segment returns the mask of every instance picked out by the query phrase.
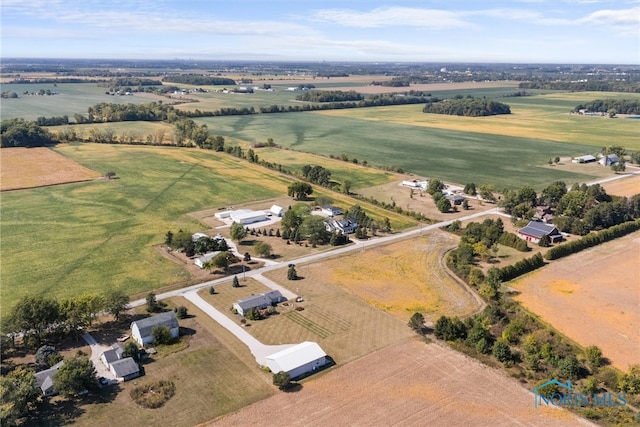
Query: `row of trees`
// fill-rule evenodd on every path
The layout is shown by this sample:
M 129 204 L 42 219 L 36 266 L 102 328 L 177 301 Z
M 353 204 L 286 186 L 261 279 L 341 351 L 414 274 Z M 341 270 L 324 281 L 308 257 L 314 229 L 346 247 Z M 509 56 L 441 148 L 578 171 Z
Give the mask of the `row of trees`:
M 320 91 L 314 90 L 312 91 L 306 91 L 296 97 L 296 100 L 310 102 L 333 102 L 356 101 L 364 100 L 364 95 L 352 90 L 347 92 L 338 90 L 334 91 Z
M 572 81 L 546 81 L 524 82 L 519 84 L 519 89 L 537 89 L 552 90 L 569 91 L 573 92 L 578 91 L 593 91 L 616 92 L 623 92 L 640 93 L 640 84 L 636 82 L 631 82 L 611 79 L 609 80 L 592 80 L 576 82 Z
M 55 141 L 50 133 L 32 121 L 27 121 L 22 118 L 15 118 L 13 119 L 3 120 L 0 124 L 0 147 L 37 147 L 53 145 Z
M 37 348 L 42 343 L 52 337 L 63 335 L 76 335 L 83 328 L 90 327 L 101 312 L 106 312 L 114 316 L 117 321 L 126 308 L 129 302 L 128 296 L 122 291 L 112 289 L 102 294 L 83 294 L 58 301 L 54 299 L 40 296 L 26 296 L 21 299 L 2 320 L 2 331 L 3 349 L 8 344 L 13 347 L 17 346 L 15 338 L 22 337 L 22 343 L 25 348 Z M 11 337 L 10 343 L 4 341 Z
M 597 112 L 608 113 L 613 111 L 618 114 L 640 114 L 640 100 L 634 99 L 618 99 L 609 98 L 605 99 L 599 99 L 582 104 L 577 105 L 574 109 L 574 113 L 584 109 L 593 112 Z
M 464 98 L 462 99 L 452 99 L 434 102 L 428 102 L 423 109 L 424 113 L 442 114 L 463 116 L 472 117 L 486 116 L 504 114 L 511 114 L 510 107 L 506 104 L 481 98 Z

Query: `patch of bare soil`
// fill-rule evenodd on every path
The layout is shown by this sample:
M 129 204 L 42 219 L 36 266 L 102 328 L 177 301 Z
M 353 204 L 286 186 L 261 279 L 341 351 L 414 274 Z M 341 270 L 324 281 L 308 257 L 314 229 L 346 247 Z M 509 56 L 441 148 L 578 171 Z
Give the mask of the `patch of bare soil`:
M 520 294 L 515 298 L 526 307 L 540 316 L 558 330 L 583 346 L 596 345 L 602 349 L 604 355 L 618 368 L 627 370 L 629 365 L 640 361 L 640 243 L 640 233 L 636 233 L 553 262 L 548 266 L 535 272 L 511 284 Z
M 628 177 L 612 181 L 602 184 L 608 194 L 613 195 L 628 197 L 635 195 L 640 193 L 640 175 L 636 175 Z
M 2 148 L 0 155 L 0 191 L 21 189 L 92 180 L 101 177 L 100 173 L 91 170 L 47 148 Z
M 250 425 L 273 426 L 389 426 L 393 425 L 414 426 L 453 426 L 476 425 L 507 426 L 519 425 L 536 426 L 571 426 L 592 424 L 564 410 L 545 408 L 534 408 L 533 394 L 497 370 L 492 369 L 443 345 L 425 344 L 414 337 L 385 348 L 346 365 L 312 377 L 296 391 L 278 394 L 209 424 L 216 426 L 243 426 Z

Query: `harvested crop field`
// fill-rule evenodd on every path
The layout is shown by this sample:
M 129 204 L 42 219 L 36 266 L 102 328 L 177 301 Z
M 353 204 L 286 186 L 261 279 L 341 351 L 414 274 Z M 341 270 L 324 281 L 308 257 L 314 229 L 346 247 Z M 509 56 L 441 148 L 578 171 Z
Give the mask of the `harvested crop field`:
M 434 321 L 442 315 L 455 315 L 463 317 L 471 314 L 480 309 L 482 303 L 465 287 L 449 276 L 441 262 L 445 252 L 458 244 L 456 238 L 442 231 L 433 231 L 423 236 L 361 251 L 355 251 L 348 255 L 315 264 L 296 267 L 300 275 L 306 278 L 301 282 L 326 283 L 339 286 L 373 306 L 383 310 L 404 321 L 408 321 L 412 314 L 416 312 L 423 313 L 427 321 Z M 280 271 L 269 274 L 282 274 Z
M 630 197 L 636 194 L 640 194 L 640 175 L 635 175 L 628 177 L 612 181 L 602 184 L 608 194 L 626 197 Z
M 558 330 L 583 346 L 596 345 L 602 349 L 604 356 L 611 360 L 612 364 L 620 369 L 627 370 L 630 364 L 640 362 L 640 285 L 640 258 L 640 232 L 630 235 L 557 261 L 510 285 L 522 293 L 515 298 Z
M 236 413 L 213 422 L 214 426 L 279 425 L 377 426 L 398 425 L 408 426 L 441 425 L 483 425 L 502 426 L 525 425 L 529 426 L 593 425 L 564 410 L 544 408 L 534 409 L 533 395 L 517 383 L 502 374 L 443 345 L 425 344 L 413 337 L 380 350 L 347 365 L 320 375 L 303 384 L 300 391 L 288 393 L 281 393 L 247 407 Z
M 92 180 L 101 176 L 98 172 L 93 171 L 47 148 L 3 148 L 0 154 L 0 191 L 32 188 L 51 185 Z

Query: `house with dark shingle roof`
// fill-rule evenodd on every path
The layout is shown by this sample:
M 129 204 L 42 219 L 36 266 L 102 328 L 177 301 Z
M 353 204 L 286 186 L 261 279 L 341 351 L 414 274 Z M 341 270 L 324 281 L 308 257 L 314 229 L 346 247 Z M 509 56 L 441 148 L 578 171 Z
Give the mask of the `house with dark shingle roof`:
M 155 326 L 164 326 L 168 328 L 172 337 L 176 339 L 179 335 L 179 325 L 177 317 L 173 311 L 167 311 L 154 316 L 135 321 L 131 323 L 132 337 L 142 346 L 153 342 L 152 331 Z
M 124 345 L 120 343 L 116 343 L 108 350 L 102 353 L 100 358 L 105 366 L 109 367 L 112 362 L 122 359 L 124 349 Z
M 562 234 L 552 225 L 536 221 L 530 221 L 525 227 L 520 229 L 517 234 L 519 237 L 529 242 L 535 243 L 539 243 L 540 239 L 545 235 L 549 236 L 550 242 L 554 243 L 562 239 Z

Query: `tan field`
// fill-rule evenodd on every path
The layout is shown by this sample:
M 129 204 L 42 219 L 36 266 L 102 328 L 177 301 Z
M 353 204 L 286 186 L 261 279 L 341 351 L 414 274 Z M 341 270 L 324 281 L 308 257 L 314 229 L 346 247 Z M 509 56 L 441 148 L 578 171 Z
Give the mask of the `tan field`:
M 628 197 L 635 195 L 640 193 L 640 175 L 635 175 L 629 177 L 609 182 L 602 185 L 606 189 L 607 194 Z
M 3 148 L 0 154 L 0 191 L 30 188 L 67 183 L 86 181 L 98 178 L 101 174 L 84 167 L 73 161 L 46 148 Z
M 301 390 L 288 393 L 281 393 L 256 403 L 210 424 L 217 426 L 246 426 L 250 425 L 273 426 L 385 426 L 392 425 L 415 426 L 435 425 L 440 426 L 482 425 L 501 426 L 525 425 L 530 426 L 593 425 L 566 411 L 547 408 L 534 408 L 533 395 L 517 383 L 500 372 L 458 353 L 444 345 L 422 343 L 416 338 L 409 338 L 371 354 L 340 368 L 315 376 L 311 381 L 303 382 Z
M 618 368 L 627 370 L 630 364 L 640 363 L 640 232 L 630 235 L 554 262 L 548 266 L 512 283 L 512 287 L 522 293 L 515 298 L 558 330 L 583 346 L 596 345 L 602 349 L 604 355 Z

